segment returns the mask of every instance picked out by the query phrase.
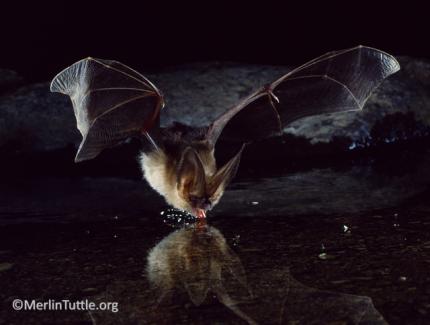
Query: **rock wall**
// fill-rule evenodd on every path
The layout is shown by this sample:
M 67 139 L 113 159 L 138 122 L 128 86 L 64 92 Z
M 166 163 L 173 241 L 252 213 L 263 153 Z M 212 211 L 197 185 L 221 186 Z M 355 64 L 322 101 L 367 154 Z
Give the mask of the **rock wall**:
M 385 142 L 391 142 L 396 140 L 429 135 L 430 119 L 430 61 L 400 56 L 401 71 L 387 79 L 370 98 L 363 111 L 309 117 L 294 122 L 285 128 L 284 132 L 309 139 L 312 143 L 332 141 L 334 137 L 344 137 L 350 139 L 352 149 L 375 139 Z M 274 80 L 289 71 L 287 67 L 208 62 L 182 66 L 152 75 L 147 75 L 165 95 L 166 105 L 161 118 L 162 125 L 167 125 L 175 120 L 191 125 L 204 125 L 260 86 Z M 72 144 L 76 147 L 80 141 L 80 135 L 76 128 L 71 104 L 66 96 L 49 93 L 49 83 L 27 85 L 17 88 L 23 81 L 16 73 L 9 70 L 0 70 L 0 116 L 0 149 L 3 154 L 41 152 L 64 148 Z

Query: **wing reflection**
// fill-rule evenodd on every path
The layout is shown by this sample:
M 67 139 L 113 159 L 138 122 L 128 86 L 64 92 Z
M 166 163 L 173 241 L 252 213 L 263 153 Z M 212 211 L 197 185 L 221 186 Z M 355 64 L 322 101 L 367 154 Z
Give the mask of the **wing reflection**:
M 279 266 L 278 260 L 268 259 L 263 250 L 254 252 L 251 259 L 247 258 L 246 275 L 239 256 L 229 247 L 228 242 L 221 232 L 214 227 L 201 223 L 194 226 L 179 229 L 169 234 L 148 251 L 144 277 L 138 280 L 122 279 L 110 285 L 104 294 L 94 297 L 93 301 L 118 301 L 120 312 L 116 314 L 102 312 L 92 313 L 92 319 L 98 323 L 109 324 L 133 323 L 142 324 L 241 324 L 245 323 L 252 324 L 386 324 L 384 318 L 374 307 L 371 299 L 367 297 L 320 290 L 303 285 L 292 277 L 287 267 Z

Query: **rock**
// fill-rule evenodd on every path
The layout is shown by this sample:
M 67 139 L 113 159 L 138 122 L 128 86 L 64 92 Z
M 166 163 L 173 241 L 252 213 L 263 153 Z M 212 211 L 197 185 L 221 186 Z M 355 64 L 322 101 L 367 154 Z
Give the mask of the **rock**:
M 387 162 L 396 161 L 397 169 L 394 163 L 387 169 L 388 162 L 382 164 L 383 171 L 376 166 L 355 166 L 351 168 L 315 168 L 311 170 L 267 177 L 250 177 L 243 179 L 237 179 L 229 186 L 218 204 L 208 214 L 208 218 L 228 216 L 258 218 L 278 216 L 334 216 L 365 215 L 393 207 L 412 206 L 419 211 L 420 203 L 427 202 L 430 180 L 430 152 L 423 157 L 413 156 L 400 160 L 395 157 L 387 158 Z M 19 182 L 14 186 L 6 182 L 0 183 L 0 205 L 1 209 L 0 220 L 2 225 L 31 221 L 32 223 L 61 221 L 62 222 L 92 222 L 101 221 L 115 224 L 124 218 L 144 218 L 143 223 L 147 220 L 162 220 L 170 226 L 175 225 L 174 216 L 183 215 L 179 212 L 171 210 L 160 196 L 144 181 L 139 179 L 90 177 L 80 178 L 73 177 L 55 178 L 43 178 L 43 182 L 40 178 L 29 178 Z M 118 235 L 119 240 L 124 238 L 121 232 L 132 232 L 128 229 L 115 225 L 110 236 Z M 103 273 L 104 265 L 99 265 L 93 270 L 97 273 Z M 185 218 L 178 220 L 181 224 L 191 221 Z M 429 247 L 429 241 L 422 244 Z M 258 206 L 251 203 L 259 202 Z M 339 228 L 340 233 L 345 229 Z
M 296 121 L 285 128 L 285 133 L 308 138 L 312 143 L 332 141 L 336 137 L 346 137 L 353 147 L 377 138 L 378 141 L 389 142 L 429 134 L 430 118 L 430 61 L 400 56 L 401 71 L 387 79 L 369 100 L 363 111 L 310 117 Z M 287 67 L 222 63 L 211 63 L 188 64 L 153 75 L 146 75 L 164 92 L 166 99 L 166 105 L 161 118 L 162 125 L 167 125 L 176 120 L 191 125 L 204 125 L 259 87 L 278 78 L 288 71 Z M 63 148 L 71 144 L 78 146 L 81 136 L 75 127 L 75 121 L 70 101 L 66 96 L 50 93 L 47 83 L 25 86 L 10 96 L 0 98 L 0 149 L 7 153 L 45 151 Z
M 375 132 L 380 133 L 380 128 L 384 129 L 381 135 L 384 142 L 391 142 L 418 136 L 424 136 L 429 135 L 430 117 L 430 61 L 399 57 L 401 67 L 400 71 L 386 79 L 370 98 L 362 111 L 358 111 L 309 117 L 294 122 L 286 128 L 285 132 L 298 136 L 303 136 L 310 139 L 312 143 L 321 142 L 329 142 L 335 137 L 347 137 L 354 143 L 372 140 Z M 407 128 L 412 124 L 412 129 Z
M 305 118 L 294 122 L 285 128 L 285 133 L 308 138 L 312 143 L 332 141 L 334 137 L 346 137 L 353 143 L 369 139 L 382 128 L 384 134 L 379 134 L 384 142 L 416 136 L 424 136 L 429 134 L 430 118 L 430 61 L 400 56 L 399 61 L 402 67 L 401 71 L 386 79 L 370 98 L 363 111 L 321 115 Z M 163 125 L 168 125 L 176 120 L 191 125 L 206 125 L 220 114 L 256 89 L 278 78 L 290 70 L 285 67 L 242 65 L 225 65 L 214 63 L 210 64 L 198 64 L 178 69 L 174 72 L 149 76 L 166 95 L 166 107 L 161 120 Z M 406 128 L 412 124 L 412 131 Z
M 48 84 L 43 83 L 24 87 L 20 89 L 12 95 L 1 99 L 0 105 L 0 148 L 9 153 L 17 153 L 41 151 L 47 151 L 66 147 L 71 144 L 77 145 L 80 141 L 80 136 L 75 126 L 76 124 L 70 102 L 68 98 L 64 96 L 59 96 L 50 93 Z
M 154 75 L 148 75 L 149 79 L 155 83 L 165 94 L 167 104 L 162 114 L 161 121 L 162 125 L 167 125 L 176 120 L 191 125 L 204 125 L 208 123 L 230 106 L 259 86 L 270 81 L 288 71 L 286 67 L 257 66 L 211 63 L 203 63 L 180 67 Z M 81 141 L 80 133 L 76 130 L 72 107 L 68 97 L 57 93 L 50 93 L 48 83 L 41 83 L 24 87 L 9 97 L 0 98 L 0 149 L 7 153 L 22 153 L 60 149 L 72 144 L 77 147 Z
M 378 170 L 371 167 L 353 167 L 348 170 L 316 169 L 279 176 L 247 181 L 236 181 L 228 187 L 223 197 L 212 213 L 217 215 L 248 216 L 252 217 L 261 216 L 310 215 L 330 215 L 359 214 L 378 209 L 400 206 L 409 199 L 423 192 L 428 186 L 430 179 L 428 168 L 430 161 L 430 155 L 425 158 L 415 158 L 419 163 L 409 166 L 411 170 L 403 172 L 398 171 L 391 173 Z M 251 201 L 258 201 L 259 205 L 250 205 Z
M 163 92 L 166 98 L 166 105 L 161 120 L 162 125 L 170 125 L 174 120 L 191 125 L 207 125 L 223 112 L 237 103 L 242 98 L 247 96 L 260 87 L 280 77 L 291 69 L 284 67 L 268 66 L 262 65 L 226 64 L 216 63 L 200 63 L 179 67 L 174 70 L 156 75 L 148 76 Z

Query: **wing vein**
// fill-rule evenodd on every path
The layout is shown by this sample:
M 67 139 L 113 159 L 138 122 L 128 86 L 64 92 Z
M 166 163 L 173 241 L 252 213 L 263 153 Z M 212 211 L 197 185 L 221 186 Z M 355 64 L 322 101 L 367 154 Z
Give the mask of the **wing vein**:
M 124 101 L 108 109 L 101 114 L 95 118 L 91 124 L 91 126 L 100 118 L 114 110 L 119 107 L 136 100 L 147 97 L 149 96 L 146 93 L 145 95 L 137 96 L 130 99 Z
M 144 85 L 149 88 L 150 88 L 150 85 L 143 81 L 130 74 L 113 67 L 110 65 L 104 63 L 94 58 L 90 58 L 87 60 L 91 60 L 109 69 L 113 70 L 129 77 Z M 140 76 L 143 77 L 140 73 L 138 73 L 134 70 L 130 68 L 129 69 L 135 72 Z M 148 79 L 144 78 L 146 82 L 146 80 Z M 118 61 L 113 61 L 116 62 Z
M 88 90 L 83 96 L 80 102 L 81 107 L 82 105 L 82 104 L 86 97 L 95 92 L 101 91 L 116 90 L 134 90 L 136 91 L 149 93 L 153 93 L 153 91 L 148 90 L 144 89 L 134 88 L 109 87 L 107 88 L 97 88 Z
M 320 78 L 329 80 L 338 84 L 347 90 L 348 92 L 352 97 L 359 108 L 361 109 L 362 107 L 358 100 L 351 90 L 344 84 L 336 79 L 331 77 L 327 75 L 309 75 L 305 76 L 302 76 L 290 78 L 284 81 L 296 80 L 297 79 L 316 78 Z
M 294 69 L 283 76 L 274 82 L 273 84 L 277 85 L 278 84 L 291 76 L 291 75 L 311 66 L 327 60 L 344 54 L 355 50 L 361 48 L 359 47 L 354 47 L 352 48 L 338 51 L 334 51 L 329 55 L 325 54 L 318 57 Z

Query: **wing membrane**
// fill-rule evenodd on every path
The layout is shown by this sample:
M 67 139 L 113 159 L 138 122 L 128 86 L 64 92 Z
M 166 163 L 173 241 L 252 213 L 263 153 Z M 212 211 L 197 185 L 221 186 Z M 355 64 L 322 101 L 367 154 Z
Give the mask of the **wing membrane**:
M 250 141 L 269 136 L 280 134 L 285 126 L 298 119 L 313 115 L 362 109 L 371 94 L 383 80 L 400 69 L 400 65 L 394 57 L 382 51 L 361 45 L 353 48 L 327 53 L 302 65 L 270 84 L 260 89 L 220 116 L 210 127 L 208 137 L 214 144 L 221 137 L 226 140 Z
M 72 102 L 77 122 L 77 126 L 83 137 L 75 161 L 81 161 L 94 158 L 105 148 L 114 146 L 129 137 L 142 135 L 150 129 L 158 122 L 159 111 L 164 106 L 162 95 L 154 85 L 146 78 L 134 70 L 117 61 L 106 60 L 91 58 L 86 58 L 75 63 L 58 74 L 51 82 L 51 91 L 65 94 L 69 96 Z

